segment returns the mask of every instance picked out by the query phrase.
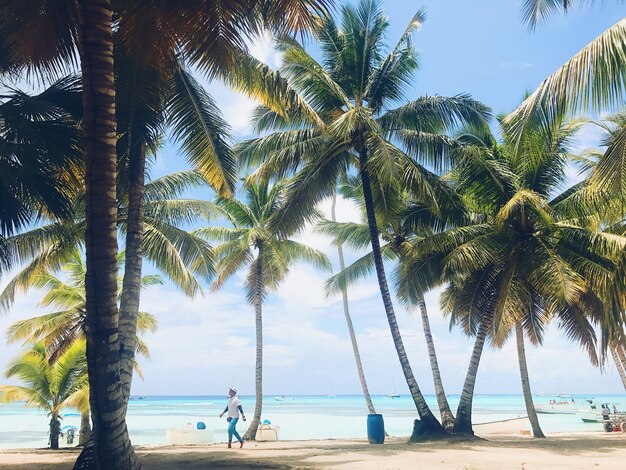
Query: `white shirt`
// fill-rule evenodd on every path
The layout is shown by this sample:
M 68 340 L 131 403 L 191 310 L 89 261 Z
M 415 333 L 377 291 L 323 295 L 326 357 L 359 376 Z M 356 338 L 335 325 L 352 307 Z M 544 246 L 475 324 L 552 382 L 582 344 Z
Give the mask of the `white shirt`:
M 229 397 L 228 404 L 228 417 L 233 418 L 238 418 L 239 416 L 239 412 L 238 408 L 240 405 L 240 401 L 239 399 L 236 395 L 232 397 Z

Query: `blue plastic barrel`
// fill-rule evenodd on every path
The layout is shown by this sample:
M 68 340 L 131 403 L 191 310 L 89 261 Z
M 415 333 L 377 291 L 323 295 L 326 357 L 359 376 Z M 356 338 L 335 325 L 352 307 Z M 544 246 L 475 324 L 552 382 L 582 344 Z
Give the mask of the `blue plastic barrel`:
M 370 444 L 384 444 L 385 434 L 383 415 L 381 414 L 369 414 L 367 418 L 367 428 L 368 440 Z
M 196 429 L 201 430 L 205 430 L 206 428 L 206 424 L 204 422 L 200 421 L 197 423 Z

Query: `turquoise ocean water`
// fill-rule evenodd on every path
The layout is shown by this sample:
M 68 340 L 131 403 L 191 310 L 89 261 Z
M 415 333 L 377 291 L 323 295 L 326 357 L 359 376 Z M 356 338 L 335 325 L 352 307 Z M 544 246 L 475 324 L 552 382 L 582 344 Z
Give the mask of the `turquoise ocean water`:
M 287 440 L 335 438 L 365 438 L 367 409 L 362 396 L 287 396 L 279 402 L 274 396 L 266 396 L 264 400 L 262 419 L 267 419 L 280 426 L 280 440 Z M 132 442 L 138 445 L 168 444 L 165 433 L 167 428 L 179 428 L 187 422 L 205 421 L 208 429 L 214 430 L 214 442 L 224 442 L 226 438 L 226 421 L 217 417 L 226 405 L 226 396 L 146 396 L 141 399 L 135 398 L 130 401 L 127 420 Z M 0 404 L 0 448 L 45 447 L 48 439 L 47 428 L 48 418 L 44 412 L 17 404 Z M 520 417 L 526 415 L 522 395 L 477 395 L 474 399 L 474 423 L 482 423 Z M 374 396 L 373 401 L 378 412 L 383 414 L 387 432 L 394 436 L 407 436 L 411 433 L 413 419 L 417 417 L 411 398 L 407 395 L 392 399 L 382 396 Z M 557 432 L 601 431 L 601 424 L 585 424 L 575 415 L 549 415 L 541 414 L 540 419 L 544 432 Z M 583 406 L 585 398 L 594 398 L 596 402 L 613 402 L 621 409 L 626 409 L 626 395 L 581 395 L 574 398 Z M 67 410 L 61 426 L 72 425 L 79 427 L 80 418 L 71 410 Z M 242 396 L 241 401 L 248 418 L 252 418 L 254 407 L 254 397 Z M 458 404 L 458 396 L 451 395 L 449 399 L 453 412 Z M 538 396 L 535 403 L 547 403 L 554 396 Z M 433 411 L 437 409 L 435 396 L 426 396 Z M 238 429 L 245 432 L 246 423 L 239 422 Z

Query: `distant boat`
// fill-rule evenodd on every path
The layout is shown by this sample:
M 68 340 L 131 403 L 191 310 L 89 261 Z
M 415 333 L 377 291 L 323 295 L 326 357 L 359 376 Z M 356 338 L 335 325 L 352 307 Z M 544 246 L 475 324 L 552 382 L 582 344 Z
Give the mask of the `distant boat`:
M 283 401 L 292 401 L 295 399 L 292 397 L 282 395 L 280 396 L 275 396 L 274 399 L 276 401 L 282 402 Z
M 400 396 L 399 394 L 395 392 L 395 385 L 392 379 L 392 391 L 386 397 L 386 398 L 391 399 L 400 398 Z

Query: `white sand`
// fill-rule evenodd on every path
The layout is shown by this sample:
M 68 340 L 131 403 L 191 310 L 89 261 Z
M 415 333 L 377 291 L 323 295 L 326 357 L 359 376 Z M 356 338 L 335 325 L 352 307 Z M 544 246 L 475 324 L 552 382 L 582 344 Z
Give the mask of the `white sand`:
M 489 440 L 460 441 L 456 440 L 413 444 L 406 444 L 406 438 L 391 438 L 383 445 L 369 445 L 365 440 L 332 440 L 286 441 L 270 443 L 246 443 L 243 449 L 227 449 L 224 444 L 207 446 L 163 446 L 137 448 L 146 469 L 202 469 L 206 468 L 229 469 L 357 469 L 361 470 L 398 469 L 436 469 L 485 470 L 518 469 L 523 470 L 580 469 L 626 469 L 626 433 L 602 433 L 554 434 L 540 440 L 520 436 L 519 430 L 529 428 L 526 419 L 520 419 L 475 426 L 476 433 Z M 78 451 L 15 450 L 0 452 L 0 469 L 37 469 L 54 470 L 71 468 Z

